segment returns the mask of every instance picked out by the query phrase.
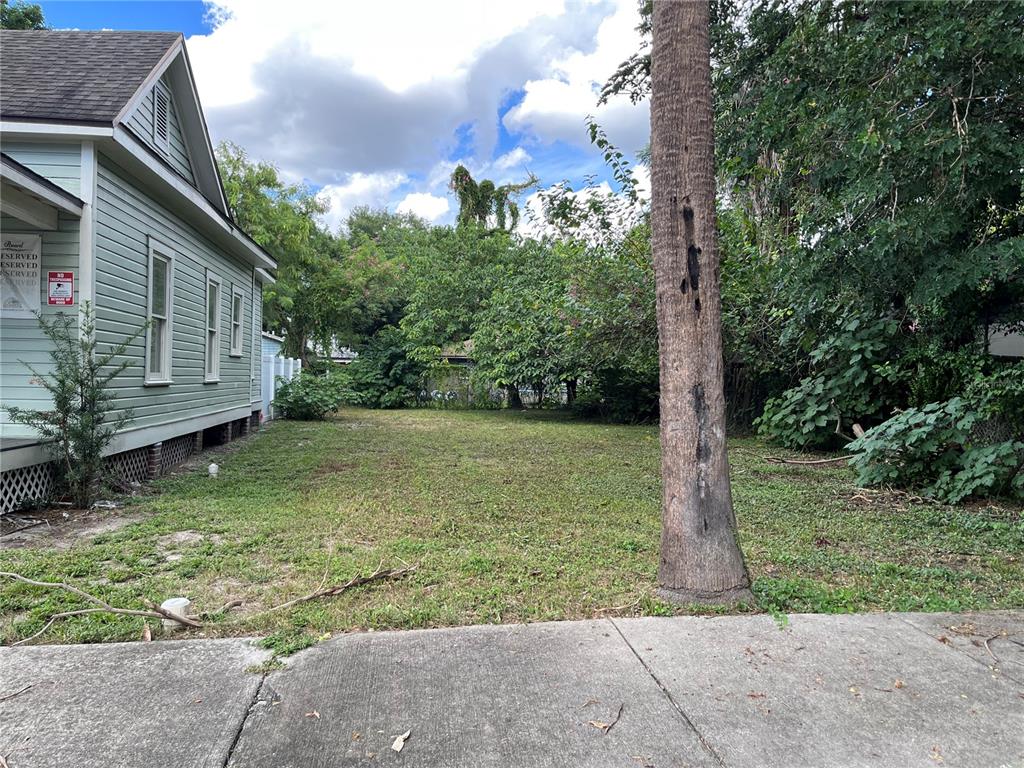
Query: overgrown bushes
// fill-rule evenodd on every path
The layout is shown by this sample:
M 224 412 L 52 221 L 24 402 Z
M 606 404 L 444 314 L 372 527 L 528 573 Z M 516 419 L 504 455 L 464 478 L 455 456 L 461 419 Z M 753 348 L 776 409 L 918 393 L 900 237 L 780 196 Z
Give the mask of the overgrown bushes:
M 353 405 L 375 408 L 398 408 L 414 405 L 423 379 L 424 366 L 408 356 L 404 337 L 398 328 L 389 326 L 380 330 L 367 344 L 356 359 L 337 374 L 346 381 L 344 400 Z
M 299 420 L 321 420 L 340 407 L 345 398 L 345 384 L 341 377 L 333 375 L 318 375 L 304 371 L 289 381 L 282 381 L 276 392 L 273 402 L 274 407 L 279 410 L 284 418 Z
M 953 503 L 972 497 L 1011 495 L 1024 499 L 1024 365 L 1006 367 L 993 375 L 976 379 L 965 396 L 907 409 L 870 430 L 847 447 L 856 454 L 852 462 L 862 485 L 890 485 L 919 488 L 930 496 Z

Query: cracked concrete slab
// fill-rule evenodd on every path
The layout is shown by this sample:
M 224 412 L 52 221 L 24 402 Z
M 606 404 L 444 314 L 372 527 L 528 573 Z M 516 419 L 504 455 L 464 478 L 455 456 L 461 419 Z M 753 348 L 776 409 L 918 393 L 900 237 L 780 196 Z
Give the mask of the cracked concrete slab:
M 347 635 L 289 658 L 287 669 L 269 675 L 228 764 L 237 768 L 306 768 L 372 765 L 545 767 L 549 766 L 636 766 L 719 766 L 608 621 L 591 621 Z M 412 731 L 400 754 L 391 749 L 395 736 Z M 613 724 L 606 732 L 591 722 Z
M 140 768 L 222 767 L 263 677 L 246 669 L 267 660 L 269 652 L 255 648 L 247 638 L 65 646 L 36 646 L 0 649 L 0 752 L 12 768 Z
M 1003 676 L 994 674 L 972 659 L 894 615 L 873 614 L 852 616 L 796 615 L 781 629 L 770 616 L 706 618 L 687 617 L 614 620 L 627 640 L 728 767 L 805 766 L 848 768 L 864 766 L 1007 768 L 1024 764 L 1024 687 Z

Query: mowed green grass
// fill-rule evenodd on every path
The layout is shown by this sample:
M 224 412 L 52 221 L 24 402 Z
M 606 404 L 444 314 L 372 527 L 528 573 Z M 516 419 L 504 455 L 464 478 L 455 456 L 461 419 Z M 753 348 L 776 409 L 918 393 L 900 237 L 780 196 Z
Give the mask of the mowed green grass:
M 222 470 L 215 480 L 201 470 L 163 479 L 125 510 L 140 520 L 118 530 L 78 541 L 66 551 L 40 547 L 0 551 L 0 568 L 40 580 L 70 582 L 122 608 L 179 595 L 190 597 L 195 612 L 214 609 L 235 598 L 244 606 L 178 636 L 269 635 L 271 647 L 291 651 L 331 632 L 687 612 L 655 598 L 659 537 L 659 453 L 656 427 L 587 423 L 548 413 L 347 410 L 327 423 L 279 422 L 217 458 Z M 736 439 L 730 445 L 735 505 L 759 609 L 775 612 L 901 610 L 962 610 L 1024 606 L 1024 526 L 1019 509 L 992 507 L 955 508 L 924 503 L 904 495 L 856 490 L 851 471 L 840 465 L 806 467 L 771 464 L 761 458 L 772 450 L 756 439 Z M 54 612 L 86 606 L 73 595 L 4 581 L 0 586 L 0 637 L 6 644 L 34 633 Z M 99 614 L 60 620 L 36 642 L 87 642 L 138 639 L 143 619 Z M 373 572 L 379 567 L 417 566 L 415 573 L 281 611 L 266 609 L 328 585 Z

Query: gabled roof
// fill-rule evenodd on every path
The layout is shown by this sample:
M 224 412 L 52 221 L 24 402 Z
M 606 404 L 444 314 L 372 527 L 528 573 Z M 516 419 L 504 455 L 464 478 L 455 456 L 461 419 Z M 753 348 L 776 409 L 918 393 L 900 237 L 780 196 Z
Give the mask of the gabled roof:
M 0 34 L 0 118 L 5 120 L 48 121 L 67 123 L 112 124 L 154 70 L 181 39 L 181 34 L 164 32 L 65 31 L 48 30 L 2 30 Z
M 277 268 L 273 258 L 233 222 L 219 173 L 182 35 L 177 33 L 112 31 L 4 30 L 0 32 L 0 130 L 14 136 L 78 136 L 89 139 L 127 170 L 157 182 L 174 203 L 198 226 L 201 219 L 217 243 L 227 244 L 236 255 L 256 267 L 268 283 L 274 280 L 265 270 Z M 195 179 L 184 178 L 165 158 L 132 130 L 127 121 L 159 79 L 170 88 Z

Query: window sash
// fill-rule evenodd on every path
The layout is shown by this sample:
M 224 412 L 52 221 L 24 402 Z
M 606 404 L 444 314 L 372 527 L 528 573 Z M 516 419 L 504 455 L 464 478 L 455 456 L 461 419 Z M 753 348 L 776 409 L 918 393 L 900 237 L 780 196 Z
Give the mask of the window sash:
M 234 288 L 232 293 L 231 316 L 231 354 L 237 356 L 241 356 L 243 352 L 243 322 L 242 318 L 243 304 L 243 295 L 240 289 Z
M 219 328 L 221 307 L 220 282 L 211 276 L 207 277 L 206 314 L 207 318 L 206 335 L 206 358 L 205 381 L 215 381 L 219 378 L 220 362 L 220 335 Z
M 146 383 L 165 383 L 170 381 L 171 351 L 170 317 L 173 310 L 173 261 L 171 256 L 158 251 L 158 247 L 151 244 L 148 277 L 148 321 L 145 372 Z

